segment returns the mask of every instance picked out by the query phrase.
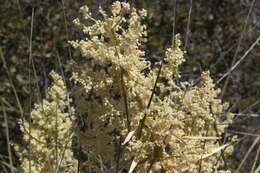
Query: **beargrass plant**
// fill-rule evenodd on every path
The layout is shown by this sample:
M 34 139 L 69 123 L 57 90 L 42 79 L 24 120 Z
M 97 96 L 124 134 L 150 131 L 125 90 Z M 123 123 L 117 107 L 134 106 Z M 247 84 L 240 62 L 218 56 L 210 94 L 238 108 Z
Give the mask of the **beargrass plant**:
M 181 82 L 181 73 L 177 70 L 184 61 L 184 52 L 180 49 L 181 44 L 179 35 L 174 37 L 172 46 L 166 49 L 164 58 L 151 66 L 151 63 L 144 58 L 146 52 L 142 48 L 147 36 L 146 27 L 142 22 L 147 14 L 145 10 L 138 10 L 130 7 L 128 3 L 116 2 L 112 4 L 110 13 L 105 12 L 102 8 L 99 9 L 100 15 L 98 19 L 92 16 L 91 12 L 86 5 L 81 8 L 82 17 L 74 20 L 75 24 L 81 28 L 85 38 L 69 42 L 73 47 L 80 50 L 84 60 L 78 63 L 73 60 L 70 64 L 72 73 L 71 80 L 75 85 L 68 92 L 61 77 L 53 71 L 51 74 L 54 80 L 54 84 L 49 90 L 47 99 L 37 104 L 31 114 L 31 122 L 21 123 L 21 128 L 24 133 L 24 140 L 28 145 L 27 151 L 20 147 L 16 147 L 21 159 L 21 165 L 25 172 L 66 172 L 84 172 L 94 173 L 105 172 L 121 173 L 125 172 L 154 173 L 194 173 L 198 172 L 209 173 L 213 172 L 224 173 L 230 173 L 224 157 L 232 151 L 232 145 L 228 143 L 221 143 L 220 136 L 232 118 L 231 114 L 227 114 L 225 120 L 220 116 L 227 112 L 228 103 L 222 103 L 218 97 L 220 90 L 215 88 L 213 81 L 210 77 L 209 72 L 203 72 L 199 83 L 195 85 L 191 82 Z M 80 158 L 79 166 L 72 152 L 72 136 L 78 138 L 77 143 L 80 147 L 82 153 L 86 156 L 84 161 Z M 71 99 L 67 97 L 69 92 L 72 98 L 74 107 L 70 105 Z

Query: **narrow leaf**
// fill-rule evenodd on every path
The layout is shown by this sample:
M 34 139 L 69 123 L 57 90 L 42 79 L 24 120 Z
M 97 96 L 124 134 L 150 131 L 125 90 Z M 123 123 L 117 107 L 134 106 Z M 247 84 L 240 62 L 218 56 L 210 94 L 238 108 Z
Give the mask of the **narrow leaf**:
M 132 162 L 129 170 L 128 173 L 132 173 L 137 165 L 137 161 L 136 163 L 134 159 Z
M 198 140 L 214 140 L 221 139 L 219 137 L 209 136 L 185 136 L 181 138 L 185 139 Z
M 130 142 L 130 140 L 133 135 L 135 131 L 131 131 L 131 133 L 130 131 L 122 144 L 123 145 L 125 145 L 129 140 Z
M 211 153 L 202 155 L 200 159 L 204 159 L 211 156 L 212 155 L 220 151 L 228 146 L 230 144 L 227 144 L 223 145 L 213 150 Z

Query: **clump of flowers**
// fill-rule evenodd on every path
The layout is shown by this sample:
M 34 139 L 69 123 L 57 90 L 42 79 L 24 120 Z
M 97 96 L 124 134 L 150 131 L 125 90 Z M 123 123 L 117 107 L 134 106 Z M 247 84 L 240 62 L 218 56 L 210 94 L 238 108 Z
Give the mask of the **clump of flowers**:
M 25 172 L 43 173 L 48 172 L 78 172 L 77 167 L 89 173 L 109 172 L 118 173 L 135 171 L 139 173 L 194 173 L 198 172 L 209 173 L 213 172 L 230 173 L 223 165 L 225 155 L 231 151 L 232 147 L 228 144 L 222 144 L 219 136 L 224 130 L 231 118 L 219 121 L 222 113 L 226 111 L 228 105 L 223 103 L 217 98 L 220 91 L 216 89 L 210 76 L 209 72 L 202 73 L 201 80 L 198 85 L 188 82 L 175 82 L 181 80 L 181 75 L 178 68 L 184 61 L 179 35 L 174 37 L 173 45 L 165 50 L 165 58 L 151 66 L 151 63 L 144 58 L 145 52 L 141 48 L 146 41 L 147 34 L 146 27 L 142 21 L 146 15 L 146 11 L 131 8 L 128 3 L 120 2 L 112 3 L 111 14 L 99 8 L 100 15 L 98 19 L 93 17 L 87 5 L 81 8 L 82 18 L 73 20 L 75 24 L 81 28 L 85 35 L 83 39 L 70 42 L 73 47 L 80 50 L 84 59 L 79 63 L 71 62 L 72 72 L 71 80 L 75 83 L 71 93 L 75 110 L 69 105 L 71 101 L 67 96 L 68 92 L 61 77 L 54 72 L 50 73 L 55 83 L 49 89 L 47 99 L 36 105 L 31 114 L 31 123 L 21 122 L 21 128 L 24 133 L 24 140 L 28 145 L 28 151 L 20 147 L 16 147 Z M 87 157 L 78 165 L 71 149 L 72 136 L 77 135 L 79 147 Z M 72 118 L 76 128 L 72 128 Z M 228 152 L 224 152 L 228 148 Z
M 15 146 L 17 152 L 20 158 L 21 162 L 21 166 L 24 172 L 42 173 L 53 172 L 77 173 L 77 162 L 74 158 L 71 148 L 72 137 L 73 133 L 72 128 L 72 119 L 74 115 L 74 109 L 70 105 L 70 101 L 67 96 L 67 90 L 62 79 L 62 77 L 53 71 L 50 74 L 53 79 L 53 86 L 48 89 L 48 93 L 47 98 L 42 101 L 42 103 L 36 104 L 35 107 L 31 113 L 31 123 L 24 121 L 20 121 L 20 127 L 24 134 L 23 138 L 26 145 L 27 145 L 26 149 L 20 146 Z
M 94 172 L 122 172 L 134 169 L 141 173 L 150 172 L 159 173 L 163 172 L 172 173 L 219 172 L 228 173 L 230 170 L 219 170 L 223 162 L 224 150 L 228 145 L 219 143 L 219 136 L 227 125 L 227 120 L 223 122 L 218 121 L 220 114 L 226 110 L 228 105 L 223 103 L 217 98 L 220 91 L 216 89 L 208 72 L 204 72 L 198 85 L 187 82 L 176 83 L 174 79 L 181 78 L 178 68 L 184 61 L 183 52 L 180 48 L 181 44 L 178 35 L 174 39 L 174 44 L 166 50 L 164 59 L 160 62 L 156 62 L 155 66 L 160 68 L 152 68 L 150 62 L 144 58 L 145 52 L 139 48 L 145 43 L 147 34 L 145 25 L 142 24 L 142 19 L 147 15 L 145 10 L 139 11 L 130 7 L 128 3 L 120 2 L 112 3 L 111 14 L 106 13 L 102 8 L 98 9 L 101 15 L 99 19 L 94 18 L 87 6 L 80 8 L 83 18 L 74 20 L 75 24 L 81 28 L 85 35 L 83 39 L 70 42 L 73 47 L 80 50 L 85 61 L 78 64 L 72 61 L 73 71 L 72 79 L 76 85 L 72 93 L 75 99 L 76 111 L 82 125 L 78 132 L 81 147 L 88 157 L 88 167 Z

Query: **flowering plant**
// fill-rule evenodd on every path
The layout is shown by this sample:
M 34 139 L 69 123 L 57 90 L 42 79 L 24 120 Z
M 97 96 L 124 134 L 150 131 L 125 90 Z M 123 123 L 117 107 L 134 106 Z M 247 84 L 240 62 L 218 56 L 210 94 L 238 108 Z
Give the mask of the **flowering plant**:
M 162 172 L 198 172 L 199 168 L 203 172 L 210 172 L 217 169 L 221 162 L 217 162 L 220 153 L 205 157 L 217 148 L 221 147 L 221 143 L 216 143 L 218 136 L 226 126 L 223 122 L 218 125 L 216 120 L 221 113 L 227 109 L 228 105 L 222 103 L 217 97 L 220 91 L 215 89 L 208 72 L 204 72 L 198 86 L 194 87 L 192 83 L 184 82 L 177 86 L 173 79 L 180 78 L 178 68 L 184 60 L 183 52 L 180 48 L 181 43 L 178 36 L 175 37 L 174 45 L 166 50 L 164 60 L 157 63 L 160 68 L 152 68 L 150 63 L 144 59 L 145 52 L 139 48 L 146 40 L 147 33 L 146 28 L 142 23 L 142 19 L 147 15 L 145 10 L 138 11 L 130 7 L 128 3 L 115 2 L 112 6 L 112 12 L 111 17 L 100 8 L 100 12 L 104 20 L 95 19 L 91 14 L 87 6 L 81 8 L 84 20 L 89 21 L 84 24 L 78 18 L 73 22 L 80 27 L 86 35 L 85 39 L 69 42 L 76 48 L 80 50 L 83 56 L 88 59 L 87 63 L 78 65 L 72 64 L 75 70 L 71 79 L 85 88 L 83 92 L 79 86 L 74 93 L 85 97 L 78 97 L 77 104 L 83 105 L 77 110 L 87 124 L 85 131 L 81 133 L 82 147 L 86 149 L 87 153 L 97 157 L 91 157 L 92 161 L 102 158 L 104 165 L 95 169 L 101 169 L 119 171 L 136 164 L 138 172 L 146 172 L 150 170 Z M 121 145 L 124 138 L 126 141 Z
M 78 138 L 80 147 L 87 157 L 79 167 L 87 167 L 86 172 L 131 172 L 136 171 L 142 173 L 148 172 L 155 173 L 160 173 L 164 172 L 171 173 L 217 172 L 228 173 L 230 170 L 220 170 L 226 152 L 222 152 L 230 145 L 219 142 L 219 136 L 224 130 L 230 117 L 226 121 L 218 122 L 219 116 L 229 107 L 226 103 L 222 104 L 218 97 L 220 90 L 216 89 L 208 72 L 204 72 L 198 85 L 188 82 L 175 82 L 181 79 L 181 75 L 177 68 L 184 62 L 184 52 L 180 49 L 181 43 L 178 35 L 174 37 L 173 45 L 165 50 L 165 59 L 154 63 L 156 64 L 152 67 L 150 62 L 144 58 L 145 52 L 140 48 L 146 41 L 147 34 L 146 27 L 141 21 L 146 15 L 146 11 L 130 8 L 129 3 L 119 2 L 112 3 L 111 14 L 106 13 L 101 7 L 99 11 L 102 19 L 95 19 L 87 6 L 83 6 L 80 10 L 83 16 L 82 20 L 75 18 L 74 23 L 81 28 L 86 38 L 69 42 L 73 47 L 80 50 L 85 61 L 80 63 L 71 62 L 72 70 L 71 80 L 76 84 L 71 91 L 78 121 L 78 127 L 73 131 Z M 43 116 L 37 107 L 32 113 L 35 117 Z M 59 102 L 55 98 L 52 102 Z
M 40 103 L 35 105 L 34 109 L 31 113 L 31 122 L 21 121 L 20 124 L 21 129 L 24 134 L 23 138 L 28 147 L 15 146 L 21 161 L 21 166 L 25 172 L 41 173 L 52 172 L 61 172 L 76 173 L 77 163 L 73 156 L 73 153 L 71 149 L 71 145 L 73 133 L 72 128 L 72 122 L 70 118 L 73 118 L 74 114 L 74 109 L 70 105 L 71 100 L 67 96 L 67 90 L 61 76 L 56 73 L 53 70 L 50 74 L 53 79 L 53 86 L 49 88 L 47 98 Z

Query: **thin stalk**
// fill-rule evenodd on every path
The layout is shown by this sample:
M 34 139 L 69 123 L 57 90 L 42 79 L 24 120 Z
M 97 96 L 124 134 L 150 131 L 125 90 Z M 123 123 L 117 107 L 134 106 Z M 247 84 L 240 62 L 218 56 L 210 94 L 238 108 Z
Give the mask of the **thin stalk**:
M 63 69 L 62 68 L 62 64 L 60 56 L 57 50 L 58 65 L 59 64 L 60 69 L 61 73 L 64 83 L 65 87 L 68 88 L 67 82 L 66 82 L 65 78 L 65 74 Z M 68 109 L 70 117 L 71 119 L 72 115 L 70 101 L 70 95 L 68 91 L 66 94 L 66 97 L 68 105 Z
M 121 86 L 122 89 L 124 102 L 126 118 L 127 122 L 128 133 L 129 132 L 131 131 L 131 127 L 129 114 L 128 103 L 126 87 L 124 80 L 123 68 L 121 66 L 120 70 Z M 116 173 L 118 173 L 119 169 L 120 158 L 120 154 L 123 153 L 123 148 L 121 148 L 121 146 L 122 140 L 120 136 L 120 142 L 118 148 L 118 154 L 116 160 L 117 164 L 116 162 Z M 117 25 L 121 22 L 122 18 L 121 18 L 111 31 L 115 41 L 117 42 L 117 39 L 115 35 L 114 30 L 113 30 L 115 26 Z M 119 53 L 117 49 L 117 47 L 115 47 L 116 49 L 116 54 L 119 60 L 120 56 Z
M 69 41 L 69 34 L 67 21 L 66 17 L 66 13 L 65 9 L 64 0 L 61 0 L 62 4 L 63 16 L 64 18 L 65 28 L 67 40 Z M 72 59 L 72 55 L 71 50 L 69 45 L 68 48 L 69 58 Z
M 31 112 L 32 106 L 31 108 L 32 100 L 32 94 L 31 77 L 31 72 L 32 56 L 32 41 L 33 31 L 34 15 L 34 8 L 32 8 L 31 21 L 30 35 L 29 46 L 29 58 L 28 56 L 29 60 L 29 111 L 30 113 Z M 29 148 L 28 152 L 29 156 L 29 172 L 33 171 L 32 170 L 31 167 L 31 151 L 30 146 L 31 142 L 31 138 L 29 136 Z M 29 117 L 29 132 L 31 135 L 31 125 L 30 114 L 29 112 L 28 119 Z
M 19 98 L 16 90 L 14 86 L 14 83 L 13 83 L 11 75 L 6 63 L 4 56 L 3 57 L 2 47 L 0 47 L 0 57 L 2 61 L 3 65 L 3 68 L 6 70 L 8 78 L 10 84 L 12 89 L 15 96 L 15 98 L 17 102 L 21 116 L 22 120 L 24 117 L 24 112 Z
M 154 95 L 157 84 L 159 79 L 162 67 L 163 63 L 161 61 L 158 73 L 156 79 L 152 92 L 152 93 L 149 100 L 147 107 L 147 109 L 149 109 Z
M 251 172 L 249 173 L 254 173 L 254 170 L 256 166 L 258 159 L 259 158 L 260 159 L 259 155 L 260 157 L 260 146 L 258 146 L 257 153 L 256 154 L 254 163 L 251 169 Z M 255 170 L 255 172 L 256 172 L 256 171 Z
M 235 173 L 239 173 L 239 171 L 247 158 L 252 150 L 253 150 L 255 145 L 260 141 L 260 136 L 258 136 L 255 140 L 253 144 L 251 146 L 246 154 L 238 167 L 235 172 Z
M 33 71 L 34 77 L 36 81 L 37 93 L 36 91 L 37 97 L 38 100 L 37 100 L 40 104 L 41 99 L 42 100 L 40 92 L 40 88 L 39 83 L 40 80 L 38 80 L 37 72 L 36 69 L 33 58 L 31 58 L 31 63 Z
M 58 142 L 58 133 L 59 135 L 58 128 L 58 110 L 59 102 L 57 106 L 56 104 L 56 111 L 55 115 L 56 113 L 55 118 L 55 134 L 56 132 L 55 137 L 55 156 L 56 166 L 56 170 L 58 170 L 58 165 L 59 167 L 58 160 L 58 146 L 57 148 Z
M 130 120 L 129 116 L 128 103 L 127 95 L 126 91 L 125 84 L 123 76 L 123 69 L 121 69 L 121 86 L 123 93 L 124 102 L 126 115 L 127 120 L 127 124 L 128 132 L 132 131 L 131 130 Z
M 237 116 L 244 115 L 247 117 L 243 118 L 242 118 L 239 120 L 235 122 L 238 123 L 238 124 L 249 119 L 250 118 L 254 117 L 255 116 L 250 116 L 245 114 L 245 112 L 251 111 L 248 109 L 251 109 L 260 103 L 260 99 L 259 99 L 252 104 L 243 110 L 238 114 L 235 115 Z M 256 118 L 258 117 L 257 115 Z
M 147 110 L 149 109 L 154 95 L 155 91 L 160 75 L 163 64 L 163 62 L 161 61 L 155 83 L 153 87 L 152 93 L 147 106 L 146 109 Z M 175 30 L 176 14 L 176 10 L 177 2 L 178 1 L 174 0 L 173 15 L 173 26 L 172 30 L 173 34 L 172 45 L 174 48 L 175 44 Z M 140 139 L 142 134 L 142 130 L 144 126 L 144 123 L 146 119 L 147 114 L 146 111 L 144 117 L 140 120 L 140 124 L 138 133 L 137 134 L 137 139 Z
M 225 167 L 227 165 L 226 160 L 224 153 L 224 152 L 222 149 L 220 155 L 218 158 L 217 162 L 215 163 L 218 163 L 221 157 L 223 159 Z M 214 125 L 214 129 L 216 132 L 217 137 L 221 138 L 220 137 L 219 132 L 217 129 L 217 124 L 215 120 Z M 220 139 L 218 140 L 217 141 L 220 146 L 222 145 L 220 144 L 222 144 Z
M 241 44 L 244 34 L 246 30 L 249 19 L 250 16 L 254 6 L 255 2 L 255 0 L 253 0 L 250 7 L 249 11 L 244 24 L 242 32 L 239 39 L 238 45 L 232 60 L 231 67 L 234 65 L 237 58 L 237 56 L 239 52 Z M 227 88 L 227 86 L 229 82 L 232 72 L 232 69 L 229 73 L 229 74 L 224 84 L 221 94 L 221 98 L 223 98 L 224 95 Z
M 10 144 L 9 129 L 7 117 L 6 113 L 5 108 L 2 101 L 1 100 L 1 104 L 4 116 L 4 120 L 6 129 L 6 136 L 7 146 L 9 158 L 9 161 L 11 172 L 14 173 L 14 168 L 12 158 L 12 156 Z
M 73 136 L 73 133 L 71 132 L 70 136 L 67 142 L 66 142 L 64 147 L 63 150 L 62 149 L 60 156 L 61 154 L 61 156 L 58 162 L 55 173 L 58 173 L 61 167 L 62 162 L 64 158 L 64 157 L 67 147 Z
M 127 96 L 124 79 L 123 69 L 121 67 L 120 71 L 121 69 L 120 79 L 121 77 L 121 86 L 123 93 L 124 100 L 125 110 L 127 120 L 128 132 L 132 131 L 131 130 L 130 120 L 128 106 L 128 101 Z M 114 30 L 111 30 L 114 40 L 117 42 L 117 39 L 115 35 Z M 115 47 L 116 49 L 116 54 L 118 58 L 119 60 L 120 58 L 119 53 L 117 49 L 117 47 Z M 119 23 L 117 25 L 120 23 L 121 20 L 122 18 L 119 21 Z M 113 27 L 116 27 L 116 24 L 115 26 Z
M 7 166 L 9 165 L 4 162 L 0 162 L 1 164 L 1 166 L 5 173 L 9 173 L 8 172 L 5 166 L 2 165 L 7 165 Z
M 118 152 L 116 160 L 116 173 L 120 172 L 119 171 L 119 164 L 120 160 L 121 150 L 122 136 L 121 135 L 119 139 L 118 142 L 119 140 L 118 145 Z
M 173 23 L 172 32 L 173 36 L 172 43 L 173 47 L 175 43 L 175 29 L 176 17 L 176 13 L 177 9 L 176 11 L 177 7 L 176 9 L 177 5 L 177 0 L 174 0 L 174 2 L 173 7 L 174 5 L 173 10 Z
M 16 0 L 16 4 L 17 4 L 19 10 L 21 11 L 21 6 L 19 0 Z
M 185 42 L 184 49 L 185 51 L 188 45 L 188 40 L 190 32 L 190 25 L 191 15 L 193 3 L 193 0 L 190 0 L 190 5 L 188 17 L 188 20 L 186 28 L 186 33 Z
M 155 91 L 160 75 L 163 63 L 161 61 L 159 69 L 156 79 L 156 80 L 153 87 L 152 93 L 151 95 L 147 106 L 146 109 L 147 110 L 149 109 L 154 95 Z M 137 134 L 137 139 L 140 139 L 142 134 L 142 129 L 143 129 L 147 114 L 146 111 L 144 117 L 140 120 L 140 124 L 138 133 Z
M 260 35 L 250 47 L 239 60 L 235 63 L 234 64 L 232 63 L 233 64 L 231 68 L 216 82 L 217 84 L 221 82 L 224 78 L 228 76 L 228 78 L 235 69 L 246 57 L 254 48 L 260 41 Z

